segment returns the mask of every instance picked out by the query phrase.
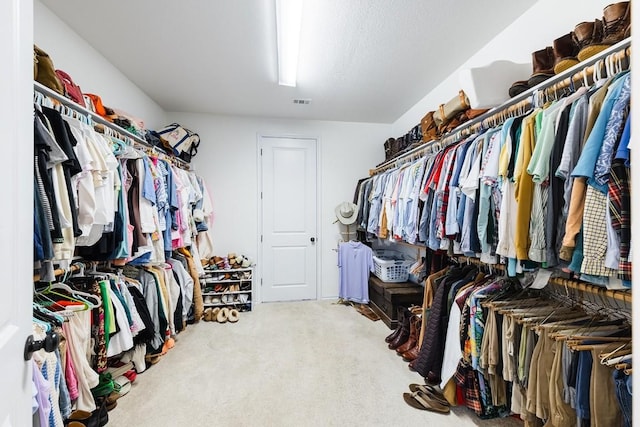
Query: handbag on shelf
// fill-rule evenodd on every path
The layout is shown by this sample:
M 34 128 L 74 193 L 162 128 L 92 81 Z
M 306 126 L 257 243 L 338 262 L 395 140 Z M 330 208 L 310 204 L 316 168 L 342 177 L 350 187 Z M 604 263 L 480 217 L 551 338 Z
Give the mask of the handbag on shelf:
M 389 160 L 390 159 L 395 155 L 394 150 L 395 138 L 388 138 L 384 143 L 385 156 L 385 160 Z
M 64 94 L 65 96 L 83 107 L 85 107 L 84 97 L 80 87 L 74 83 L 70 75 L 62 70 L 55 70 L 56 75 L 62 83 L 64 90 Z
M 166 148 L 170 149 L 174 155 L 188 162 L 196 155 L 200 142 L 200 138 L 198 134 L 176 123 L 173 123 L 160 130 L 156 131 L 157 134 L 161 139 Z
M 437 126 L 441 128 L 445 125 L 454 117 L 459 113 L 470 108 L 469 100 L 463 90 L 460 90 L 457 96 L 453 98 L 445 104 L 440 105 L 437 111 L 434 112 L 434 119 Z
M 420 124 L 422 132 L 422 141 L 427 142 L 438 139 L 438 130 L 434 118 L 434 111 L 430 111 L 423 117 Z
M 34 45 L 34 80 L 62 95 L 64 95 L 64 86 L 56 74 L 54 65 L 52 60 L 46 52 Z

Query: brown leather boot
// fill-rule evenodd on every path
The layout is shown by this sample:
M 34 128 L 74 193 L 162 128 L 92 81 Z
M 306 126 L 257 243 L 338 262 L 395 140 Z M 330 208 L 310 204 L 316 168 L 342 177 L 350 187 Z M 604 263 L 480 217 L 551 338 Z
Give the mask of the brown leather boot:
M 402 345 L 409 339 L 411 326 L 410 323 L 410 319 L 411 315 L 408 309 L 405 308 L 403 320 L 401 324 L 401 329 L 399 333 L 394 340 L 389 343 L 388 346 L 389 349 L 394 350 Z
M 572 32 L 565 35 L 553 41 L 554 61 L 554 71 L 556 75 L 579 63 L 577 56 L 579 49 L 575 41 Z
M 397 354 L 400 356 L 407 351 L 416 345 L 418 337 L 416 333 L 417 326 L 417 322 L 421 320 L 419 316 L 413 315 L 410 320 L 410 334 L 408 340 L 402 345 L 397 348 L 396 349 Z
M 574 29 L 574 42 L 579 46 L 579 51 L 577 56 L 579 61 L 583 61 L 607 48 L 609 46 L 602 43 L 603 35 L 603 25 L 601 20 L 597 19 L 592 22 L 583 22 L 576 25 Z
M 602 43 L 606 45 L 612 45 L 617 43 L 624 39 L 626 30 L 630 27 L 631 20 L 630 9 L 630 1 L 626 1 L 608 5 L 603 11 L 603 19 L 604 35 Z
M 553 49 L 552 47 L 546 47 L 546 48 L 532 53 L 533 74 L 531 76 L 528 81 L 528 86 L 533 87 L 546 80 L 554 75 L 554 65 L 555 59 Z
M 418 358 L 420 348 L 419 341 L 422 323 L 422 319 L 418 319 L 420 320 L 416 324 L 416 337 L 417 337 L 415 345 L 407 351 L 402 354 L 403 360 L 407 362 L 411 362 Z
M 385 342 L 389 343 L 395 339 L 397 337 L 401 330 L 401 326 L 404 318 L 404 309 L 403 307 L 399 307 L 397 311 L 398 311 L 398 319 L 397 323 L 396 328 L 392 333 L 385 338 Z

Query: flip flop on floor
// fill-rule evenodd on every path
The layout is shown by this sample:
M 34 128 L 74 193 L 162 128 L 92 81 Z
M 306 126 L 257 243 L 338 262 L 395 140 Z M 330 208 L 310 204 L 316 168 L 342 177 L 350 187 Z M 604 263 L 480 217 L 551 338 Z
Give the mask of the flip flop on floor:
M 450 406 L 450 403 L 444 397 L 441 392 L 440 392 L 434 387 L 426 385 L 414 384 L 410 384 L 409 387 L 410 391 L 413 392 L 419 391 L 425 394 L 437 402 L 444 406 Z
M 403 397 L 405 401 L 408 405 L 417 409 L 430 411 L 442 413 L 450 413 L 450 407 L 442 405 L 436 401 L 432 399 L 426 394 L 420 391 L 417 391 L 412 393 L 403 393 Z
M 354 305 L 354 306 L 359 313 L 371 320 L 374 321 L 380 320 L 380 318 L 368 305 L 364 304 L 359 304 L 358 306 Z

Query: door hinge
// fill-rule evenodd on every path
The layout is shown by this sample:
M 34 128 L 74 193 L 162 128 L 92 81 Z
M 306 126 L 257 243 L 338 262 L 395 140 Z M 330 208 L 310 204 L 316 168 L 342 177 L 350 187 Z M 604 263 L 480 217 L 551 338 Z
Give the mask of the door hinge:
M 263 242 L 263 235 L 261 235 L 261 242 Z
M 260 152 L 261 157 L 263 154 L 263 150 L 261 147 Z
M 260 282 L 260 283 L 261 288 L 263 284 L 263 280 L 261 277 Z
M 263 192 L 261 191 L 260 197 L 261 195 L 261 201 L 263 198 Z

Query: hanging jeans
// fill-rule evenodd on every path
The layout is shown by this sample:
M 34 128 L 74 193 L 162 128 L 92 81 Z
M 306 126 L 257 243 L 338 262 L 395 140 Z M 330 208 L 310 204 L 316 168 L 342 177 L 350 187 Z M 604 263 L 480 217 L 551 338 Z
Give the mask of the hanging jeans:
M 628 385 L 630 386 L 631 382 L 631 377 L 626 375 L 623 370 L 613 370 L 613 377 L 615 385 L 616 397 L 622 413 L 623 423 L 623 427 L 631 427 L 632 423 L 632 397 Z

